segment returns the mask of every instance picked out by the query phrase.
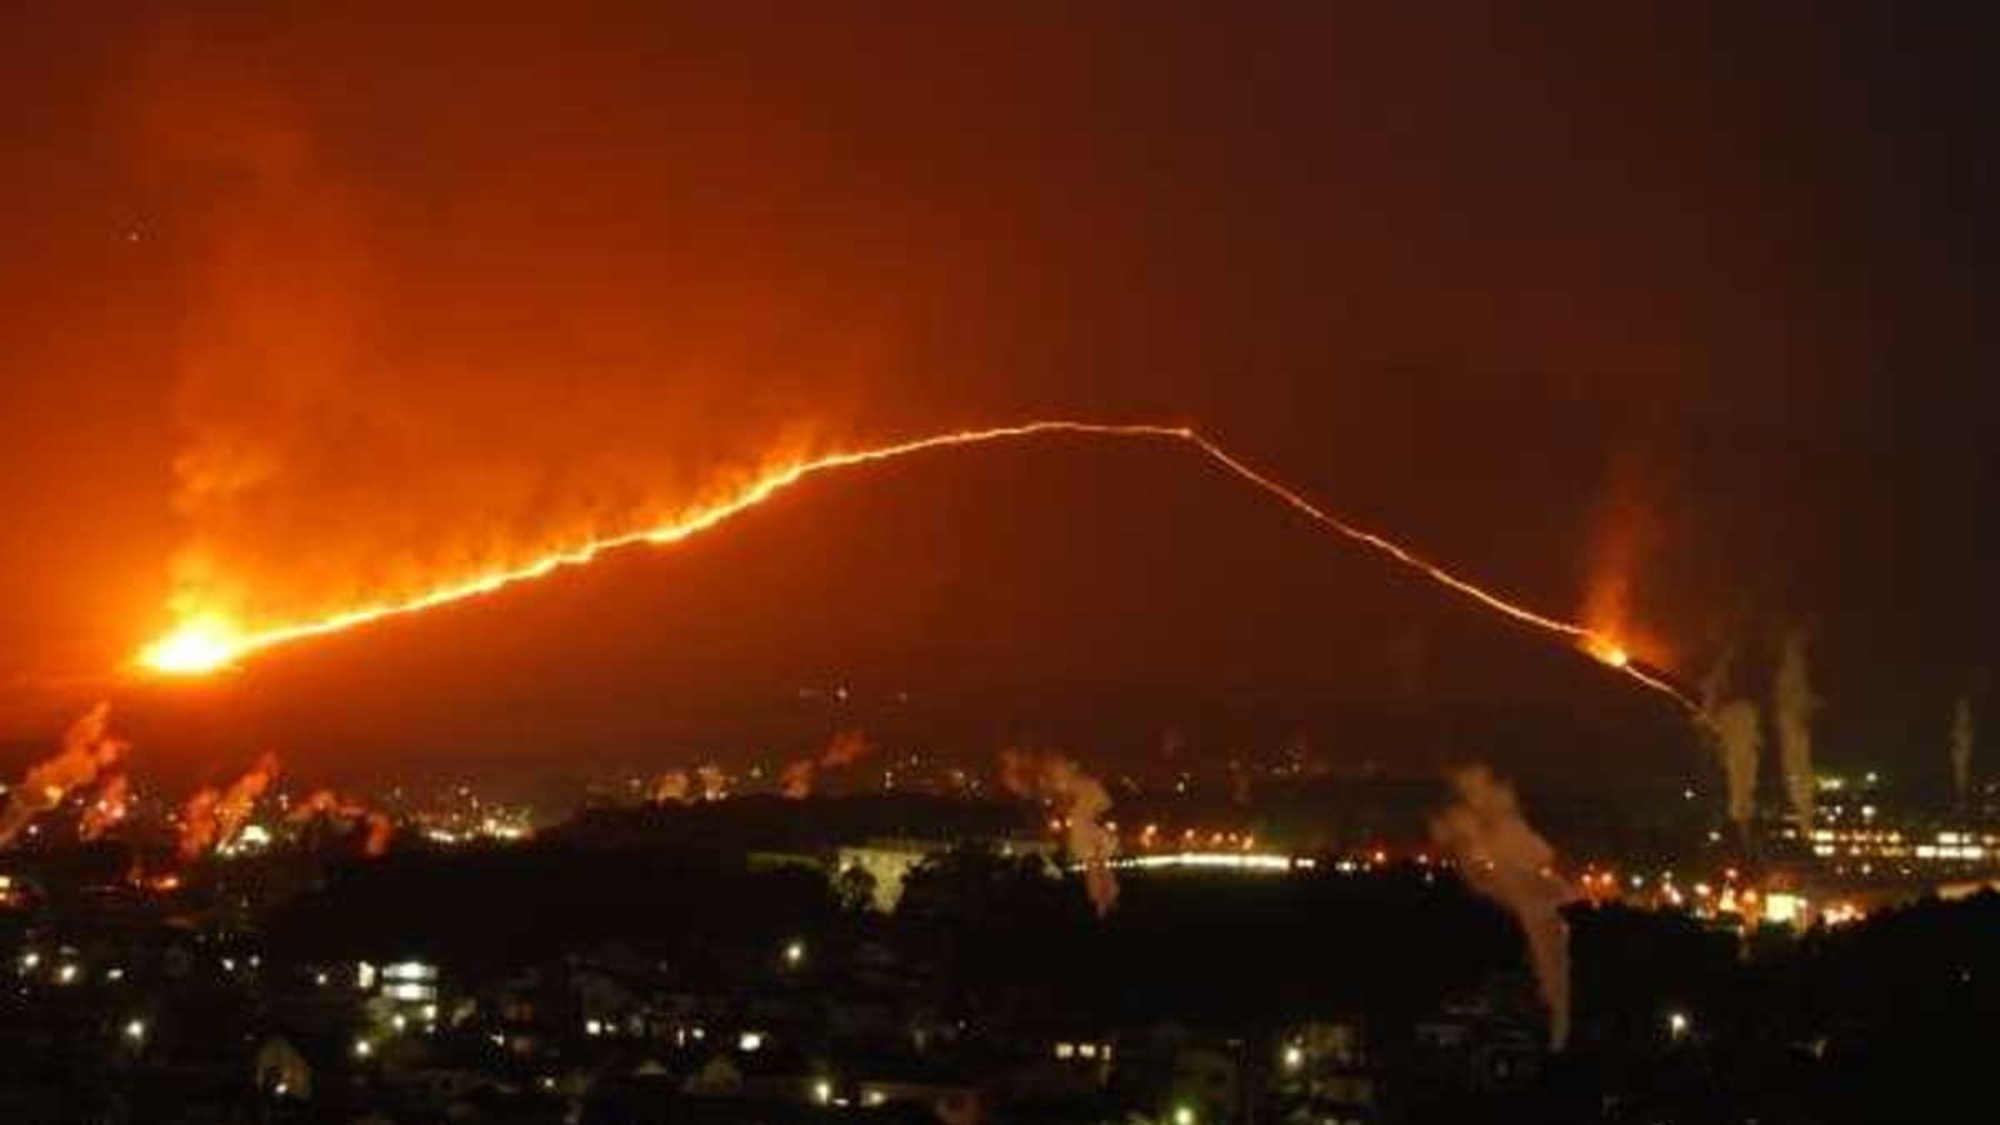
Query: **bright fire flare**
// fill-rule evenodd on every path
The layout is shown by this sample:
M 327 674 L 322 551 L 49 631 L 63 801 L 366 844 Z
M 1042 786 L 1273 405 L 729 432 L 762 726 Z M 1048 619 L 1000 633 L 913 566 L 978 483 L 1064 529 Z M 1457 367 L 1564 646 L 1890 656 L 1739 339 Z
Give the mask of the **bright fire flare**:
M 1579 645 L 1590 655 L 1611 667 L 1622 669 L 1628 666 L 1631 658 L 1629 652 L 1619 644 L 1601 635 L 1590 635 Z
M 139 660 L 142 665 L 160 673 L 178 675 L 194 675 L 214 671 L 231 665 L 241 656 L 259 647 L 240 635 L 233 629 L 210 620 L 200 620 L 182 624 L 141 651 Z
M 315 619 L 250 631 L 208 615 L 188 619 L 139 652 L 138 665 L 159 674 L 189 676 L 225 669 L 264 649 L 446 605 L 591 562 L 606 553 L 631 546 L 675 544 L 714 527 L 814 475 L 831 470 L 885 461 L 925 451 L 1060 434 L 1177 441 L 1192 447 L 1205 458 L 1327 528 L 1499 613 L 1567 639 L 1607 666 L 1691 706 L 1679 690 L 1634 666 L 1624 648 L 1585 626 L 1540 614 L 1436 565 L 1390 539 L 1349 524 L 1241 460 L 1192 428 L 1181 426 L 1042 420 L 1006 426 L 951 432 L 871 448 L 828 454 L 772 469 L 723 500 L 689 512 L 669 523 L 595 540 L 548 554 L 515 568 L 490 571 L 401 600 L 378 602 Z

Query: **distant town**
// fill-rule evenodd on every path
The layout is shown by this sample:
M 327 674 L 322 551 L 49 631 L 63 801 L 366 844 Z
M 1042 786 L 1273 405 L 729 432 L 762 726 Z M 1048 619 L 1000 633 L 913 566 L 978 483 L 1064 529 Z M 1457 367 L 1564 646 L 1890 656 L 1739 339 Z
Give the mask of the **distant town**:
M 732 770 L 707 762 L 593 782 L 571 808 L 527 808 L 460 784 L 343 797 L 291 785 L 274 762 L 184 801 L 101 777 L 31 815 L 0 860 L 0 926 L 9 981 L 0 1020 L 0 1120 L 57 1122 L 472 1121 L 1157 1122 L 1163 1125 L 1510 1120 L 1837 1120 L 1895 1089 L 1889 1052 L 1913 995 L 1932 1009 L 1913 1045 L 1991 1009 L 2000 951 L 1966 939 L 2000 916 L 2000 830 L 1991 786 L 1953 808 L 1922 808 L 1878 771 L 1821 776 L 1810 826 L 1773 811 L 1742 828 L 1692 785 L 1645 811 L 1533 806 L 1563 856 L 1545 875 L 1564 888 L 1570 1025 L 1559 1045 L 1519 927 L 1481 891 L 1481 857 L 1453 854 L 1430 825 L 1448 796 L 1438 783 L 1334 772 L 1296 757 L 1104 782 L 1052 755 L 986 764 L 876 746 L 850 732 L 813 757 Z

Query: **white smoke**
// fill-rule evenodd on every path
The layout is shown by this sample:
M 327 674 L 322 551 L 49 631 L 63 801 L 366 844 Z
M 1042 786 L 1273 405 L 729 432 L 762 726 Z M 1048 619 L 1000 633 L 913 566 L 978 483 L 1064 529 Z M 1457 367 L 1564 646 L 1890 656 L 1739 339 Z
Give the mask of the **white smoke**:
M 1728 688 L 1735 650 L 1733 645 L 1725 645 L 1708 674 L 1702 681 L 1700 707 L 1703 718 L 1712 724 L 1716 718 Z
M 1773 691 L 1773 703 L 1785 794 L 1792 817 L 1801 830 L 1809 831 L 1813 823 L 1815 788 L 1813 769 L 1811 719 L 1821 702 L 1810 686 L 1806 654 L 1806 639 L 1803 633 L 1795 631 L 1786 636 Z
M 1549 1012 L 1551 1047 L 1561 1051 L 1569 1035 L 1570 1009 L 1569 930 L 1559 908 L 1575 895 L 1553 872 L 1554 849 L 1524 820 L 1513 789 L 1479 765 L 1455 772 L 1450 779 L 1458 801 L 1431 821 L 1432 839 L 1452 853 L 1470 886 L 1510 910 L 1522 927 L 1541 996 Z
M 1754 813 L 1759 763 L 1763 741 L 1760 709 L 1753 701 L 1739 699 L 1721 706 L 1716 713 L 1712 724 L 1727 785 L 1727 807 L 1729 819 L 1745 834 Z
M 1726 781 L 1728 818 L 1745 834 L 1754 812 L 1762 739 L 1760 711 L 1755 703 L 1742 699 L 1727 701 L 1735 646 L 1726 645 L 1702 683 L 1698 722 L 1705 736 L 1713 742 Z
M 1100 917 L 1109 913 L 1118 898 L 1118 883 L 1109 863 L 1117 853 L 1117 835 L 1101 822 L 1112 803 L 1102 784 L 1067 758 L 1054 754 L 1007 749 L 1001 753 L 1001 779 L 1004 787 L 1019 797 L 1044 800 L 1055 809 L 1069 853 L 1083 871 L 1086 890 Z
M 1950 761 L 1955 794 L 1959 804 L 1964 805 L 1971 798 L 1971 768 L 1974 744 L 1974 723 L 1970 699 L 1962 696 L 1956 703 L 1950 733 Z

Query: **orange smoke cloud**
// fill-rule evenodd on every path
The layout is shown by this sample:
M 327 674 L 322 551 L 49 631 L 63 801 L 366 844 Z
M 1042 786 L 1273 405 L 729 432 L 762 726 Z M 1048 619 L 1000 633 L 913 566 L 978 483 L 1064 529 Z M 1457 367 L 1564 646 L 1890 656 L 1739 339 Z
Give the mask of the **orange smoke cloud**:
M 302 824 L 318 817 L 343 818 L 359 815 L 360 810 L 355 806 L 341 800 L 334 791 L 322 788 L 293 804 L 287 814 L 287 821 Z
M 140 71 L 131 154 L 148 184 L 196 193 L 205 203 L 178 232 L 191 270 L 177 342 L 175 506 L 187 530 L 171 561 L 173 635 L 147 649 L 147 667 L 186 674 L 223 667 L 297 624 L 425 600 L 443 587 L 463 592 L 498 574 L 536 570 L 545 558 L 612 535 L 682 523 L 781 470 L 804 449 L 801 419 L 790 396 L 744 396 L 734 375 L 766 370 L 779 338 L 813 357 L 816 421 L 839 412 L 835 361 L 875 334 L 851 316 L 829 316 L 820 287 L 785 301 L 786 286 L 746 261 L 709 260 L 698 284 L 677 301 L 636 300 L 592 245 L 585 268 L 497 269 L 489 264 L 492 222 L 526 202 L 503 176 L 445 221 L 413 231 L 383 211 L 384 200 L 320 143 L 315 115 L 204 34 L 162 34 Z M 577 364 L 589 367 L 593 391 L 552 412 L 540 403 Z M 562 254 L 563 237 L 529 230 L 515 248 Z M 535 315 L 492 315 L 492 303 L 527 300 Z M 577 191 L 647 191 L 615 176 Z M 414 238 L 423 248 L 424 269 L 405 269 Z M 754 339 L 756 360 L 730 358 Z
M 824 770 L 844 768 L 858 763 L 874 753 L 875 746 L 860 730 L 850 729 L 838 733 L 817 758 L 801 758 L 788 763 L 781 772 L 779 782 L 780 793 L 789 798 L 802 799 L 810 796 L 814 790 L 819 773 Z
M 287 815 L 287 820 L 295 824 L 304 824 L 317 819 L 323 819 L 344 831 L 359 823 L 367 830 L 363 840 L 363 853 L 372 858 L 386 853 L 394 835 L 394 823 L 388 816 L 351 799 L 343 798 L 332 790 L 321 788 L 293 805 Z
M 394 834 L 394 824 L 387 815 L 371 810 L 366 815 L 367 832 L 363 844 L 364 855 L 371 857 L 378 857 L 387 853 Z
M 114 772 L 107 776 L 91 803 L 86 807 L 79 822 L 78 833 L 80 839 L 86 842 L 98 840 L 112 827 L 124 820 L 129 813 L 130 786 L 128 776 L 122 772 Z
M 61 746 L 53 756 L 33 766 L 8 793 L 4 809 L 0 809 L 0 848 L 10 844 L 36 816 L 56 808 L 73 789 L 93 783 L 103 771 L 121 759 L 130 745 L 108 734 L 109 704 L 101 701 L 78 719 L 66 730 Z
M 191 861 L 227 845 L 233 840 L 278 774 L 278 761 L 275 754 L 265 751 L 251 769 L 224 790 L 205 788 L 194 794 L 183 808 L 179 850 L 183 859 Z
M 1116 905 L 1119 887 L 1109 862 L 1117 855 L 1117 836 L 1101 822 L 1112 803 L 1102 784 L 1067 758 L 1054 754 L 1008 749 L 1001 753 L 1000 776 L 1003 786 L 1018 797 L 1045 802 L 1055 810 L 1068 852 L 1083 872 L 1086 890 L 1100 918 Z
M 1581 617 L 1585 632 L 1577 639 L 1580 648 L 1612 667 L 1626 669 L 1635 657 L 1659 667 L 1669 663 L 1672 653 L 1667 641 L 1638 618 L 1634 606 L 1636 584 L 1645 558 L 1656 549 L 1664 534 L 1663 526 L 1644 501 L 1636 472 L 1626 465 L 1615 469 L 1594 521 Z
M 180 812 L 179 853 L 184 860 L 191 861 L 207 853 L 216 842 L 218 831 L 216 810 L 222 796 L 221 791 L 213 787 L 204 787 L 190 796 Z
M 795 760 L 785 765 L 780 773 L 779 788 L 782 795 L 789 799 L 803 799 L 811 795 L 818 763 L 809 757 Z

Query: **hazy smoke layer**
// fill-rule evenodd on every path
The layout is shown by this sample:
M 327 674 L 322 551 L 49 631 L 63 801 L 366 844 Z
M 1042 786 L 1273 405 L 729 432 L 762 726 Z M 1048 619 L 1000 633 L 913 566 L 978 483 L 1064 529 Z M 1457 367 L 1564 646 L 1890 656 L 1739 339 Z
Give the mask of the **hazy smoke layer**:
M 1784 640 L 1781 661 L 1773 688 L 1773 702 L 1786 798 L 1793 820 L 1803 829 L 1811 828 L 1814 810 L 1815 790 L 1812 757 L 1811 717 L 1821 704 L 1810 686 L 1806 654 L 1806 639 L 1802 633 L 1792 631 Z
M 1551 1046 L 1558 1051 L 1565 1045 L 1570 1027 L 1569 931 L 1559 909 L 1573 894 L 1551 871 L 1554 849 L 1525 821 L 1512 788 L 1493 777 L 1485 767 L 1477 766 L 1455 772 L 1450 779 L 1458 801 L 1431 821 L 1432 838 L 1454 856 L 1469 885 L 1511 911 L 1523 929 L 1541 995 L 1549 1013 Z
M 1962 805 L 1971 797 L 1971 768 L 1974 744 L 1974 722 L 1969 698 L 1962 697 L 1956 702 L 1950 732 L 1950 763 L 1955 795 Z
M 30 767 L 21 780 L 8 792 L 6 804 L 0 811 L 0 847 L 8 846 L 37 815 L 55 809 L 72 790 L 93 783 L 101 772 L 118 761 L 130 746 L 108 734 L 109 704 L 101 701 L 69 726 L 55 755 Z
M 1118 898 L 1118 883 L 1109 863 L 1117 853 L 1117 836 L 1101 822 L 1112 802 L 1102 784 L 1067 758 L 1054 754 L 1008 749 L 1001 754 L 1001 779 L 1004 787 L 1019 797 L 1047 802 L 1054 810 L 1064 832 L 1065 844 L 1072 858 L 1082 869 L 1088 894 L 1100 917 L 1109 913 Z

